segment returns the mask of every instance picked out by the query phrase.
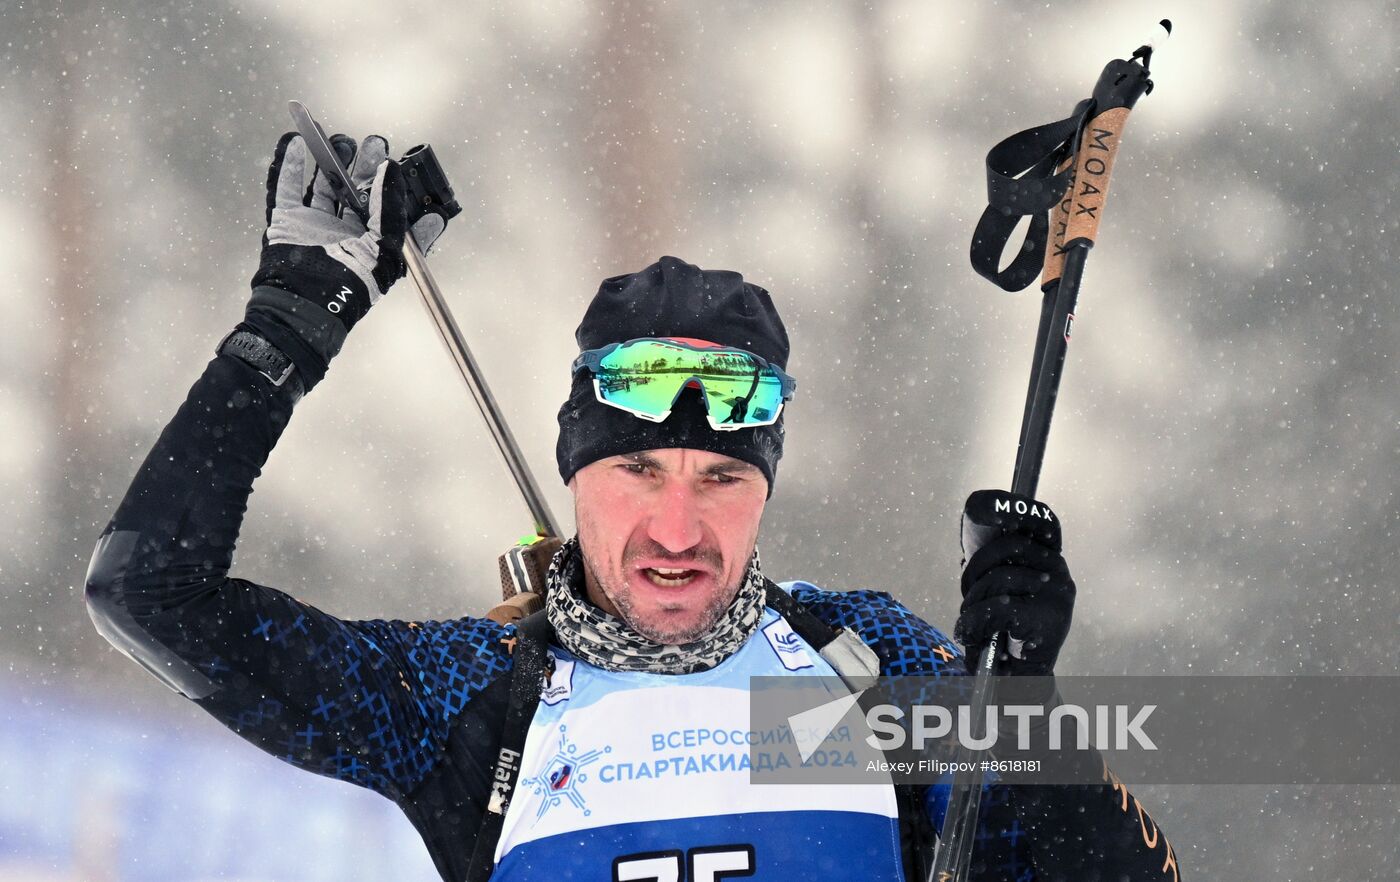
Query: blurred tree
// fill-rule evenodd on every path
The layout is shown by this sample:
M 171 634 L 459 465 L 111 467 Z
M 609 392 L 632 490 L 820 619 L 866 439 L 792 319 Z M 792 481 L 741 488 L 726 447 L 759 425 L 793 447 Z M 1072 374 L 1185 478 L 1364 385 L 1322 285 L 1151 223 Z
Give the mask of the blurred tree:
M 218 261 L 224 250 L 213 244 L 240 229 L 239 217 L 211 210 L 228 202 L 232 187 L 247 188 L 231 168 L 225 177 L 210 175 L 210 158 L 221 158 L 231 133 L 256 130 L 247 124 L 263 103 L 257 73 L 269 85 L 280 62 L 243 22 L 234 4 L 153 3 L 123 10 L 90 0 L 21 6 L 9 18 L 5 60 L 19 88 L 8 90 L 16 112 L 33 122 L 28 134 L 41 158 L 24 180 L 50 252 L 45 333 L 53 334 L 46 365 L 35 364 L 25 381 L 44 387 L 49 421 L 40 496 L 45 530 L 19 562 L 15 590 L 0 594 L 0 618 L 27 626 L 11 630 L 2 650 L 18 659 L 40 659 L 72 676 L 72 651 L 108 652 L 77 611 L 86 558 L 152 438 L 143 412 L 128 405 L 147 401 L 150 390 L 125 386 L 130 377 L 148 375 L 141 366 L 165 363 L 177 354 L 165 347 L 189 319 L 185 303 L 151 299 L 154 291 L 181 290 L 191 261 Z M 210 212 L 209 236 L 181 215 L 192 208 Z
M 1400 517 L 1394 504 L 1400 485 L 1395 353 L 1400 352 L 1400 305 L 1389 291 L 1397 268 L 1390 203 L 1400 188 L 1400 134 L 1395 125 L 1368 122 L 1368 109 L 1396 106 L 1400 85 L 1394 76 L 1396 18 L 1359 4 L 1345 18 L 1298 5 L 1259 4 L 1248 27 L 1267 47 L 1238 59 L 1254 76 L 1253 100 L 1239 102 L 1221 126 L 1187 131 L 1175 153 L 1190 158 L 1177 176 L 1141 180 L 1147 204 L 1176 199 L 1197 218 L 1173 246 L 1142 249 L 1150 270 L 1187 295 L 1178 316 L 1191 327 L 1197 357 L 1179 367 L 1183 400 L 1192 389 L 1191 408 L 1146 414 L 1159 438 L 1179 443 L 1195 465 L 1169 475 L 1157 469 L 1139 539 L 1180 560 L 1201 595 L 1199 614 L 1211 621 L 1175 651 L 1219 656 L 1219 673 L 1394 672 L 1391 648 L 1356 636 L 1365 621 L 1397 621 L 1400 605 L 1391 578 L 1400 562 Z
M 842 246 L 838 275 L 825 283 L 845 293 L 835 314 L 804 318 L 804 350 L 819 342 L 825 357 L 807 362 L 811 383 L 838 406 L 825 408 L 807 429 L 851 444 L 801 484 L 794 505 L 804 513 L 806 536 L 792 535 L 805 571 L 831 580 L 833 587 L 871 587 L 892 591 L 918 611 L 939 622 L 954 589 L 955 535 L 936 526 L 955 514 L 967 489 L 957 485 L 963 466 L 959 445 L 966 432 L 967 405 L 943 379 L 968 370 L 960 341 L 944 327 L 961 294 L 946 271 L 945 243 L 965 236 L 945 212 L 914 223 L 896 204 L 909 184 L 891 176 L 911 129 L 901 118 L 932 119 L 951 97 L 946 92 L 909 90 L 891 65 L 892 45 L 901 22 L 882 4 L 852 4 L 834 9 L 850 51 L 855 126 L 843 161 L 830 172 Z M 918 195 L 932 205 L 942 195 L 932 190 Z M 927 578 L 930 571 L 946 574 L 941 578 Z M 853 506 L 865 514 L 852 518 Z
M 592 108 L 583 142 L 588 163 L 596 172 L 591 180 L 599 208 L 595 220 L 603 230 L 606 252 L 602 262 L 608 276 L 638 270 L 677 248 L 678 203 L 687 197 L 687 169 L 677 152 L 675 131 L 684 125 L 684 113 L 673 88 L 673 41 L 669 25 L 672 19 L 660 14 L 655 0 L 601 0 L 597 12 L 603 23 L 592 47 Z

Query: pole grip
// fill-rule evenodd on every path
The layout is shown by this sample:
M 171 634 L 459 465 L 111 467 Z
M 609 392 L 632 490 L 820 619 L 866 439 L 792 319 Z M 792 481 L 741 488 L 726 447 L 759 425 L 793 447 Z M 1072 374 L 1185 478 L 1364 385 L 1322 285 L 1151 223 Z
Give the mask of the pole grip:
M 1082 240 L 1091 245 L 1095 242 L 1107 197 L 1112 171 L 1130 111 L 1130 107 L 1113 107 L 1096 115 L 1086 126 L 1079 148 L 1075 173 L 1065 199 L 1055 211 L 1057 222 L 1063 210 L 1066 226 L 1059 250 L 1061 267 L 1063 262 L 1063 249 Z M 1047 253 L 1047 274 L 1050 266 L 1050 259 Z
M 1048 290 L 1051 285 L 1059 280 L 1063 272 L 1065 253 L 1064 248 L 1074 190 L 1074 179 L 1072 175 L 1064 195 L 1052 210 L 1049 218 L 1050 238 L 1046 247 L 1042 277 L 1042 291 Z M 1058 174 L 1070 168 L 1076 157 L 1072 153 L 1057 165 L 1054 173 Z

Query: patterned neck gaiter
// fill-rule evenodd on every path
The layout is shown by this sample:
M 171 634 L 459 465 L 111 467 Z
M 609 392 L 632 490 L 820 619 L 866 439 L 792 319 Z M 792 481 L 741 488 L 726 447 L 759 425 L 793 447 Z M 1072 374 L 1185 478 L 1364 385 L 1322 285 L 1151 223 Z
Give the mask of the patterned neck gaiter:
M 576 537 L 566 542 L 554 557 L 547 577 L 546 614 L 562 646 L 585 662 L 609 671 L 687 674 L 711 669 L 737 651 L 757 628 L 764 611 L 765 584 L 756 550 L 734 601 L 710 631 L 697 641 L 679 645 L 662 645 L 645 638 L 620 619 L 601 610 L 586 599 L 582 557 Z

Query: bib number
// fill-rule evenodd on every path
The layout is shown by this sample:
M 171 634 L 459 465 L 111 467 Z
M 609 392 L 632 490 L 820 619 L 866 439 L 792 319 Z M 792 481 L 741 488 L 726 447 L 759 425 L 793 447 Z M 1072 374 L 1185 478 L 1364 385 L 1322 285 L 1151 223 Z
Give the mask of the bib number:
M 755 853 L 752 845 L 736 844 L 693 848 L 683 853 L 677 850 L 640 853 L 619 857 L 613 861 L 612 882 L 715 882 L 726 879 L 752 876 L 755 871 Z

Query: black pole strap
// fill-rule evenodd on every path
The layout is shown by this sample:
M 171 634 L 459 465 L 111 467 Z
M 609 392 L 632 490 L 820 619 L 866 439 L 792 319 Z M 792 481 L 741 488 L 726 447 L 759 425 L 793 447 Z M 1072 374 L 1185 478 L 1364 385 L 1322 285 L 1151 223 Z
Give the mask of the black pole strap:
M 1077 104 L 1073 115 L 1056 122 L 1021 131 L 1001 141 L 988 152 L 986 162 L 988 202 L 974 232 L 971 249 L 971 263 L 977 272 L 1004 290 L 1017 291 L 1027 287 L 1039 274 L 1043 266 L 1049 228 L 1048 212 L 1063 198 L 1073 175 L 1073 164 L 1065 165 L 1064 160 L 1073 155 L 1079 142 L 1079 133 L 1093 106 L 1091 98 Z M 1017 224 L 1029 215 L 1030 226 L 1014 260 L 1003 270 L 999 270 L 1002 255 Z

